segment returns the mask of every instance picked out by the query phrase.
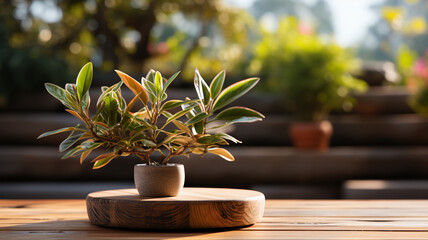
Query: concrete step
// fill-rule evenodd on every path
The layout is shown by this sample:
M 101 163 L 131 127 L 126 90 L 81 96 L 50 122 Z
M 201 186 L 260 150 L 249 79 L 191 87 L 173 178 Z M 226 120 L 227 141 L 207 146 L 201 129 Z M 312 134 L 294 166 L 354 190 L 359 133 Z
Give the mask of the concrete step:
M 343 146 L 352 145 L 367 146 L 376 145 L 380 146 L 393 145 L 401 145 L 405 146 L 418 145 L 424 145 L 428 144 L 428 134 L 421 134 L 428 132 L 428 119 L 414 114 L 400 114 L 398 115 L 335 115 L 330 118 L 334 127 L 334 131 L 332 139 L 332 146 Z M 66 113 L 10 113 L 6 114 L 0 114 L 0 144 L 13 145 L 58 145 L 63 139 L 67 137 L 67 133 L 52 136 L 39 140 L 35 140 L 39 135 L 44 132 L 68 126 L 73 126 L 79 123 L 79 120 Z M 288 134 L 289 126 L 292 121 L 291 117 L 287 115 L 267 115 L 265 121 L 249 124 L 238 124 L 228 129 L 230 134 L 243 141 L 244 145 L 249 146 L 290 146 L 291 142 Z
M 236 162 L 228 162 L 214 155 L 208 154 L 203 158 L 191 155 L 190 159 L 180 158 L 173 160 L 185 164 L 186 170 L 186 185 L 193 186 L 240 187 L 248 188 L 255 185 L 272 184 L 280 185 L 293 183 L 328 184 L 342 184 L 342 182 L 351 179 L 424 179 L 428 174 L 428 147 L 335 147 L 326 152 L 306 151 L 298 151 L 292 148 L 284 147 L 232 147 L 228 148 L 236 158 Z M 132 181 L 133 177 L 133 165 L 140 162 L 136 157 L 118 158 L 102 169 L 92 170 L 88 160 L 81 166 L 78 159 L 71 159 L 61 160 L 56 147 L 16 146 L 0 146 L 0 181 L 84 181 L 88 180 L 97 181 L 115 181 L 119 180 Z

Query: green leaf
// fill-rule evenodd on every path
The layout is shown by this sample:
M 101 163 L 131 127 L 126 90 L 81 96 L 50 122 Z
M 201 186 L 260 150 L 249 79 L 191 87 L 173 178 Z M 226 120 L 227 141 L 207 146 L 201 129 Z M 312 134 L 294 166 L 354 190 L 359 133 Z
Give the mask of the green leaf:
M 81 133 L 74 135 L 73 136 L 74 132 L 75 131 L 71 132 L 69 136 L 59 145 L 59 152 L 62 152 L 68 149 L 78 141 L 79 139 L 83 134 L 84 133 Z
M 109 95 L 104 98 L 104 109 L 105 116 L 107 119 L 108 125 L 111 126 L 117 123 L 118 121 L 117 117 L 118 111 L 118 103 L 116 99 L 111 95 Z
M 91 85 L 92 81 L 93 71 L 93 67 L 91 62 L 90 62 L 85 65 L 82 68 L 79 73 L 77 77 L 76 83 L 77 93 L 80 101 L 89 89 Z
M 93 150 L 103 145 L 103 143 L 95 142 L 91 139 L 88 140 L 83 142 L 79 145 L 72 149 L 64 155 L 63 155 L 62 159 L 66 159 L 67 158 L 77 156 L 77 155 L 89 150 Z
M 224 70 L 217 74 L 213 80 L 210 85 L 210 90 L 211 98 L 214 99 L 217 97 L 221 90 L 223 86 L 225 79 L 225 72 Z
M 132 137 L 129 141 L 131 144 L 141 140 L 144 139 L 148 138 L 147 137 L 145 133 L 144 135 L 144 132 L 139 132 L 133 136 Z
M 124 82 L 119 82 L 114 85 L 112 87 L 111 91 L 115 91 L 114 92 L 118 91 L 121 87 L 123 83 Z
M 151 68 L 147 74 L 145 79 L 146 79 L 150 82 L 154 84 L 155 82 L 156 71 L 152 69 Z
M 52 135 L 57 134 L 62 132 L 73 131 L 86 131 L 82 129 L 80 129 L 76 128 L 80 125 L 75 126 L 77 127 L 67 127 L 51 131 L 47 132 L 44 133 L 40 135 L 37 139 L 38 139 Z
M 84 110 L 89 109 L 90 103 L 90 99 L 89 92 L 85 93 L 85 94 L 82 101 L 82 109 Z
M 194 81 L 194 85 L 198 96 L 201 101 L 202 105 L 202 110 L 205 111 L 205 107 L 204 105 L 208 104 L 210 100 L 210 91 L 208 86 L 200 74 L 197 68 L 195 71 Z
M 237 99 L 246 93 L 251 89 L 258 83 L 259 79 L 260 78 L 252 78 L 244 80 L 243 80 L 232 85 L 223 90 L 220 94 L 216 100 L 213 105 L 213 111 L 217 110 L 229 104 Z
M 163 93 L 164 95 L 166 91 L 169 86 L 175 78 L 179 75 L 180 71 L 178 72 L 177 72 L 172 76 L 168 79 L 163 87 L 161 95 L 163 96 Z
M 155 92 L 158 99 L 162 98 L 161 97 L 161 95 L 163 87 L 163 81 L 161 73 L 158 70 L 155 75 Z
M 77 110 L 78 108 L 78 96 L 76 90 L 76 86 L 75 84 L 67 83 L 65 86 L 66 93 L 66 97 L 68 101 L 69 104 L 73 106 L 73 108 L 71 109 Z M 89 92 L 88 92 L 83 99 L 82 105 L 82 109 L 84 110 L 89 107 L 90 100 L 89 96 Z
M 204 112 L 200 113 L 195 116 L 187 121 L 186 124 L 189 125 L 200 122 L 201 121 L 205 119 L 210 116 L 210 115 Z
M 197 101 L 198 100 L 188 100 L 184 101 L 180 100 L 172 100 L 165 102 L 162 106 L 160 110 L 160 112 L 161 112 L 177 107 L 187 104 L 193 103 Z
M 70 93 L 69 93 L 64 89 L 54 84 L 48 83 L 47 84 L 46 82 L 45 87 L 49 94 L 50 94 L 58 100 L 69 109 L 77 110 L 77 105 L 73 100 L 73 98 Z
M 139 125 L 141 125 L 141 124 L 145 126 L 147 128 L 155 130 L 157 129 L 157 126 L 156 125 L 152 125 L 148 123 L 148 122 L 141 118 L 137 116 L 136 115 L 135 120 L 137 120 Z
M 104 167 L 106 165 L 117 156 L 114 152 L 109 153 L 103 154 L 99 156 L 93 160 L 91 161 L 96 163 L 93 165 L 93 169 L 98 169 Z
M 249 123 L 259 121 L 263 120 L 262 119 L 257 117 L 242 117 L 237 119 L 236 119 L 232 121 L 227 122 L 223 124 L 211 127 L 208 129 L 217 129 L 221 128 L 237 123 Z
M 227 144 L 227 142 L 223 139 L 220 137 L 213 135 L 210 135 L 202 137 L 196 141 L 199 142 L 197 143 L 209 145 L 214 144 L 219 144 L 224 143 L 222 144 Z
M 147 139 L 142 139 L 140 140 L 143 144 L 143 146 L 148 147 L 155 147 L 156 145 L 157 144 L 152 141 Z
M 160 99 L 160 102 L 162 102 L 166 100 L 167 98 L 167 94 L 165 93 L 163 93 Z
M 174 115 L 166 111 L 162 111 L 161 114 L 167 118 L 169 118 L 173 116 Z
M 152 103 L 155 102 L 156 102 L 157 96 L 156 92 L 156 88 L 154 84 L 155 83 L 153 83 L 146 79 L 142 78 L 142 83 L 146 90 L 147 90 L 149 97 L 149 98 Z
M 121 86 L 123 83 L 124 82 L 120 82 L 108 88 L 104 86 L 100 88 L 102 88 L 102 93 L 98 99 L 97 102 L 97 108 L 99 108 L 99 106 L 103 101 L 106 95 L 110 93 L 110 92 L 114 92 L 118 90 Z
M 232 107 L 227 109 L 226 109 L 219 113 L 213 120 L 235 121 L 240 119 L 244 120 L 245 119 L 250 120 L 254 119 L 254 121 L 260 120 L 264 118 L 265 116 L 258 112 L 249 108 L 241 107 Z
M 67 83 L 65 86 L 65 90 L 71 94 L 71 95 L 76 97 L 76 99 L 78 98 L 77 93 L 75 90 L 76 88 L 75 84 Z
M 198 122 L 194 124 L 193 125 L 194 132 L 196 132 L 198 134 L 203 134 L 204 132 L 205 127 L 204 122 L 200 121 L 202 122 Z
M 234 161 L 235 159 L 231 153 L 225 149 L 221 148 L 211 148 L 207 150 L 207 152 L 218 155 L 219 156 L 228 161 Z
M 218 133 L 214 135 L 221 138 L 231 141 L 237 144 L 238 143 L 242 143 L 241 141 L 225 133 Z
M 71 157 L 73 157 L 77 155 L 83 151 L 81 145 L 79 145 L 69 151 L 61 157 L 61 159 L 65 159 Z
M 186 114 L 192 110 L 192 108 L 188 108 L 186 109 L 185 109 L 181 111 L 178 112 L 171 117 L 169 118 L 168 119 L 166 123 L 172 122 L 171 121 L 176 119 Z
M 97 142 L 93 142 L 93 140 L 88 140 L 84 142 L 79 146 L 81 146 L 83 151 L 92 150 L 93 150 L 103 145 L 103 143 Z

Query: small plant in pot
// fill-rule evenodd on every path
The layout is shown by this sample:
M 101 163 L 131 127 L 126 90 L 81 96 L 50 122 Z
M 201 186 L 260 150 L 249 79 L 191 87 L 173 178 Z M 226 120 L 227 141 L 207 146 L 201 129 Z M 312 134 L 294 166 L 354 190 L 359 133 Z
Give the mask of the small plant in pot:
M 327 120 L 331 110 L 351 110 L 354 100 L 350 94 L 354 91 L 364 91 L 367 83 L 352 77 L 349 73 L 356 67 L 356 61 L 347 51 L 335 44 L 322 41 L 316 34 L 306 31 L 302 32 L 298 20 L 294 18 L 286 18 L 280 22 L 277 32 L 264 31 L 261 42 L 257 43 L 256 56 L 252 66 L 259 66 L 257 70 L 266 80 L 263 86 L 268 90 L 282 95 L 286 106 L 292 111 L 295 120 L 290 127 L 290 134 L 294 145 L 298 148 L 304 148 L 326 150 L 329 145 L 329 140 L 332 134 L 332 124 Z
M 194 154 L 203 156 L 210 153 L 215 154 L 229 161 L 234 161 L 233 155 L 225 149 L 219 146 L 230 144 L 227 142 L 240 143 L 240 141 L 225 133 L 218 132 L 220 128 L 236 123 L 251 122 L 263 120 L 264 116 L 255 110 L 243 107 L 225 107 L 243 95 L 255 86 L 260 79 L 252 78 L 240 81 L 224 89 L 225 71 L 220 72 L 208 85 L 196 69 L 194 81 L 198 99 L 168 100 L 166 90 L 178 73 L 167 79 L 163 78 L 160 72 L 152 70 L 139 82 L 121 71 L 116 71 L 122 81 L 112 86 L 102 88 L 102 93 L 96 103 L 96 114 L 90 115 L 89 110 L 90 100 L 89 91 L 92 81 L 92 64 L 88 63 L 81 70 L 74 85 L 69 83 L 63 88 L 50 83 L 46 83 L 46 88 L 49 93 L 66 106 L 66 111 L 81 120 L 84 124 L 65 128 L 43 133 L 39 138 L 63 132 L 71 133 L 59 146 L 60 152 L 67 151 L 62 158 L 80 156 L 81 164 L 94 149 L 103 149 L 106 151 L 92 160 L 94 169 L 102 168 L 114 159 L 120 156 L 136 155 L 145 163 L 134 166 L 134 178 L 136 186 L 141 196 L 148 197 L 176 196 L 182 188 L 184 183 L 184 166 L 179 164 L 169 164 L 170 159 L 176 156 Z M 127 103 L 120 92 L 123 83 L 136 95 L 133 99 Z M 132 109 L 139 100 L 144 106 L 136 112 Z M 151 156 L 155 153 L 161 154 L 157 161 Z

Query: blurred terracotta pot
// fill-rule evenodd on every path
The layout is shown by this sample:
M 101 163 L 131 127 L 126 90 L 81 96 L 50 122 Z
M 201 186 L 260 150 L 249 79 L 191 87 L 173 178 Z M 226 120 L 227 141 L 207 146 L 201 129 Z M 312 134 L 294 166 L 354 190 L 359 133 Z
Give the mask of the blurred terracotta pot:
M 306 149 L 327 150 L 329 147 L 330 141 L 333 131 L 332 125 L 330 121 L 323 121 L 319 122 L 295 122 L 290 125 L 290 134 L 293 144 L 297 148 L 302 149 Z

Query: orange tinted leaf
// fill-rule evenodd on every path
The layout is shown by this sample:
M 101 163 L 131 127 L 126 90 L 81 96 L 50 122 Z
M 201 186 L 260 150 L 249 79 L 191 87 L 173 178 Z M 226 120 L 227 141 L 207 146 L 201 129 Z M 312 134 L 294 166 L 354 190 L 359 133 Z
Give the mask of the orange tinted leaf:
M 115 70 L 115 71 L 128 88 L 136 95 L 140 94 L 140 98 L 142 102 L 146 105 L 148 101 L 148 94 L 141 84 L 140 84 L 134 79 L 125 73 L 122 72 L 118 70 Z
M 78 126 L 74 127 L 67 127 L 51 131 L 47 132 L 44 133 L 39 136 L 38 136 L 37 140 L 38 139 L 49 136 L 55 134 L 62 133 L 60 132 L 75 131 L 84 131 L 83 129 L 79 129 L 77 128 Z
M 92 151 L 93 150 L 88 150 L 84 152 L 81 154 L 80 160 L 80 164 L 82 164 L 84 161 Z
M 68 112 L 77 118 L 78 118 L 84 122 L 85 122 L 83 118 L 75 111 L 74 110 L 66 109 L 67 113 Z
M 149 115 L 147 111 L 145 109 L 144 111 L 138 112 L 133 113 L 132 115 L 136 117 L 138 117 L 142 119 L 148 119 L 149 117 Z
M 209 151 L 207 152 L 214 154 L 215 154 L 219 156 L 228 161 L 234 161 L 235 159 L 233 155 L 228 151 L 226 149 L 220 148 L 212 148 L 207 150 Z
M 133 107 L 136 103 L 142 93 L 140 93 L 136 95 L 129 103 L 126 108 L 126 111 L 129 112 Z
M 110 153 L 103 154 L 97 157 L 93 160 L 90 162 L 95 162 L 93 169 L 97 169 L 101 168 L 107 164 L 116 157 L 116 154 L 114 152 L 110 152 Z
M 98 122 L 94 121 L 94 125 L 95 124 L 102 127 L 106 129 L 109 129 L 109 126 L 106 124 L 102 122 Z
M 179 129 L 187 134 L 191 134 L 191 132 L 189 128 L 183 123 L 177 120 L 172 120 L 172 121 Z

